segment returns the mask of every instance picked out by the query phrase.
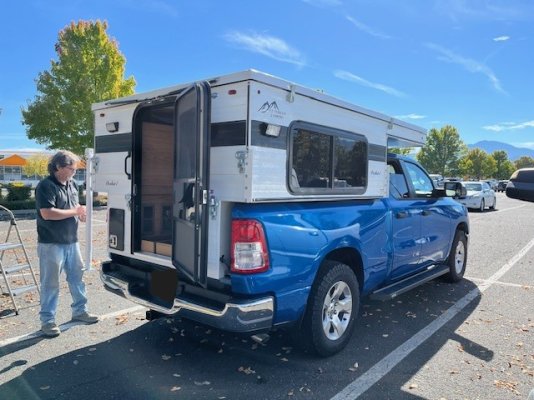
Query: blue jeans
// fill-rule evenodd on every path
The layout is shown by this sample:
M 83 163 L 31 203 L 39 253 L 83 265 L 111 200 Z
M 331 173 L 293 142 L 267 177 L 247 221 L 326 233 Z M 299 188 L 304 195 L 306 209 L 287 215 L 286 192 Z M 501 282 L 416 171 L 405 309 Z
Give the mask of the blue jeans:
M 40 319 L 42 324 L 55 322 L 55 318 L 59 294 L 59 280 L 62 269 L 66 272 L 66 277 L 73 302 L 71 305 L 73 316 L 78 315 L 87 311 L 86 305 L 87 301 L 85 285 L 82 279 L 84 266 L 78 242 L 70 244 L 60 244 L 38 243 L 38 255 L 40 263 L 41 302 Z

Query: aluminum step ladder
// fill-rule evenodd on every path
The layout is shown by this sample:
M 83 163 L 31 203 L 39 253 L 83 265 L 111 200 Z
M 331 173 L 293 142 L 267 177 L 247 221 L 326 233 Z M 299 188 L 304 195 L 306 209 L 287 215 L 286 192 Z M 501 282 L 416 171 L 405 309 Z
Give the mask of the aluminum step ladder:
M 7 292 L 2 288 L 3 294 L 9 294 L 14 307 L 15 312 L 18 316 L 19 310 L 16 301 L 16 297 L 31 291 L 37 291 L 40 295 L 40 288 L 24 245 L 13 213 L 5 207 L 0 205 L 0 214 L 2 211 L 8 214 L 10 220 L 10 224 L 4 241 L 0 243 L 0 271 L 4 279 Z M 20 276 L 22 283 L 18 284 L 10 283 L 12 276 L 17 273 Z M 16 233 L 16 238 L 10 242 L 10 236 L 13 231 Z

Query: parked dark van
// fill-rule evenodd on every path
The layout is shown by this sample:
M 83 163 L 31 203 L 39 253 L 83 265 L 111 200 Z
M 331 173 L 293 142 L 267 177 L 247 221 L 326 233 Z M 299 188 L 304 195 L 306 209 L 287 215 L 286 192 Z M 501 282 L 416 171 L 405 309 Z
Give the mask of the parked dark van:
M 524 168 L 518 170 L 513 173 L 508 184 L 506 188 L 506 195 L 511 198 L 529 201 L 534 201 L 534 168 Z

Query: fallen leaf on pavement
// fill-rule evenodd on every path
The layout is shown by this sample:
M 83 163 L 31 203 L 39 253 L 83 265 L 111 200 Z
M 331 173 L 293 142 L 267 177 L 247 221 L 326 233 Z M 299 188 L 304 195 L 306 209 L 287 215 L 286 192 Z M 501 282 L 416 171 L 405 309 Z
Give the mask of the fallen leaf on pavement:
M 359 364 L 357 361 L 353 366 L 349 368 L 350 369 L 348 370 L 353 372 L 357 370 L 359 366 Z
M 116 322 L 116 325 L 121 325 L 127 322 L 128 320 L 128 316 L 125 314 L 121 315 L 120 315 L 115 318 Z

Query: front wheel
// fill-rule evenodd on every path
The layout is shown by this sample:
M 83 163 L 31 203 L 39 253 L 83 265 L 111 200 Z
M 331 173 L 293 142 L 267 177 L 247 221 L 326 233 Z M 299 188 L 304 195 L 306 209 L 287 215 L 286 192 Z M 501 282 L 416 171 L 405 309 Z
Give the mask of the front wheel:
M 463 279 L 466 267 L 467 261 L 467 250 L 468 252 L 467 238 L 465 232 L 459 230 L 456 232 L 452 247 L 448 258 L 447 263 L 449 267 L 449 272 L 445 276 L 446 280 L 450 282 L 458 282 Z
M 349 266 L 338 262 L 326 261 L 321 268 L 311 290 L 306 311 L 300 333 L 305 347 L 310 350 L 322 356 L 331 356 L 344 348 L 350 339 L 354 327 L 354 323 L 359 307 L 359 286 L 356 276 Z
M 479 209 L 480 212 L 484 212 L 485 208 L 485 200 L 483 199 L 481 199 L 481 201 Z

